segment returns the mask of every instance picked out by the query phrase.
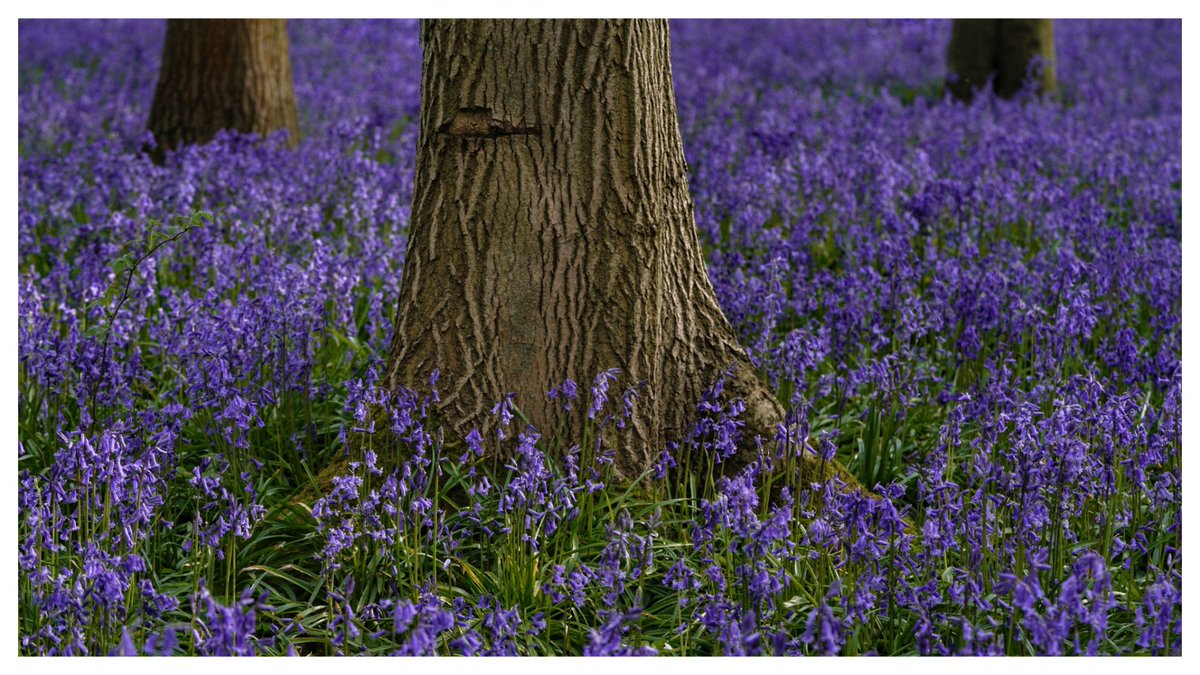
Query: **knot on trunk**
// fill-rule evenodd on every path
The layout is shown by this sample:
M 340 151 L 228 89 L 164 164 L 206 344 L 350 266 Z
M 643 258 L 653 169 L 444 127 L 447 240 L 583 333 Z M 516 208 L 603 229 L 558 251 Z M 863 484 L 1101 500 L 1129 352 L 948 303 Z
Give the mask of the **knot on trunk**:
M 507 120 L 494 117 L 491 109 L 486 107 L 473 106 L 461 108 L 437 129 L 438 133 L 452 136 L 470 138 L 492 138 L 509 135 L 529 135 L 538 133 L 539 129 L 537 125 L 527 124 L 524 118 L 520 116 Z

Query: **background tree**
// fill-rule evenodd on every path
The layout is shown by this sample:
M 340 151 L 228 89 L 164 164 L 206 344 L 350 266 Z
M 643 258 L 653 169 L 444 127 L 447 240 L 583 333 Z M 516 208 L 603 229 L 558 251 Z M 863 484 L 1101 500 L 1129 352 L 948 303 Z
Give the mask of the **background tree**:
M 208 142 L 221 128 L 265 135 L 283 128 L 288 131 L 288 144 L 294 146 L 298 141 L 298 123 L 285 19 L 259 19 L 178 20 L 168 20 L 161 67 L 148 125 L 157 143 L 156 155 L 161 158 L 163 152 L 181 145 Z
M 654 462 L 667 441 L 686 435 L 703 393 L 727 370 L 723 397 L 745 400 L 745 446 L 728 464 L 741 467 L 754 458 L 753 435 L 770 442 L 785 411 L 762 382 L 718 304 L 707 273 L 695 224 L 672 84 L 667 21 L 663 20 L 435 20 L 422 22 L 423 66 L 420 124 L 410 237 L 385 385 L 425 390 L 436 368 L 444 422 L 459 433 L 493 429 L 492 406 L 510 392 L 534 426 L 547 436 L 558 430 L 578 434 L 586 427 L 589 383 L 598 372 L 619 367 L 622 376 L 609 392 L 616 399 L 627 385 L 644 382 L 615 463 L 620 475 L 634 478 Z M 569 378 L 581 384 L 581 401 L 569 412 L 544 394 Z M 564 448 L 580 437 L 560 439 Z
M 995 93 L 1002 98 L 1010 98 L 1019 92 L 1034 68 L 1035 86 L 1040 94 L 1053 94 L 1056 89 L 1055 56 L 1052 21 L 1048 19 L 956 19 L 953 23 L 951 40 L 948 51 L 948 71 L 947 88 L 956 99 L 970 101 L 977 90 L 985 86 L 989 77 L 994 77 L 993 84 Z

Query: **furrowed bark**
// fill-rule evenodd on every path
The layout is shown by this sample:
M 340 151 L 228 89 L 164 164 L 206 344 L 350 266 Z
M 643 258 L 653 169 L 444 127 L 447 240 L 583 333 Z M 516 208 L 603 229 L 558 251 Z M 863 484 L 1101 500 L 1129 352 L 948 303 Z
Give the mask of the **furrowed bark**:
M 465 21 L 427 21 L 422 27 L 424 58 L 422 109 L 411 236 L 386 382 L 393 386 L 421 387 L 439 369 L 443 415 L 461 431 L 492 428 L 491 406 L 511 390 L 519 393 L 518 404 L 540 430 L 583 429 L 586 399 L 568 414 L 543 394 L 569 377 L 586 388 L 598 371 L 620 367 L 625 384 L 643 381 L 629 437 L 617 456 L 617 469 L 632 478 L 649 466 L 667 441 L 685 435 L 703 391 L 727 368 L 736 368 L 726 391 L 747 401 L 750 430 L 770 437 L 784 411 L 762 384 L 718 305 L 706 271 L 694 222 L 672 86 L 666 21 Z
M 265 135 L 281 129 L 288 130 L 288 145 L 295 147 L 299 137 L 297 114 L 285 21 L 276 19 L 172 20 L 168 23 L 161 68 L 148 125 L 156 140 L 155 159 L 160 159 L 165 151 L 183 145 L 209 142 L 221 128 Z
M 513 391 L 518 406 L 545 437 L 564 432 L 558 444 L 563 451 L 581 440 L 594 375 L 618 367 L 622 377 L 609 391 L 616 407 L 625 385 L 643 382 L 629 426 L 622 433 L 614 465 L 620 477 L 630 481 L 649 468 L 669 440 L 682 440 L 693 423 L 702 394 L 727 370 L 723 398 L 746 401 L 744 444 L 723 469 L 736 470 L 757 459 L 756 434 L 769 444 L 785 411 L 759 377 L 718 304 L 707 273 L 694 219 L 672 85 L 667 21 L 635 20 L 436 20 L 422 23 L 423 65 L 421 120 L 409 241 L 385 386 L 428 391 L 431 372 L 439 370 L 439 421 L 461 437 L 474 428 L 494 434 L 493 405 Z M 544 394 L 569 378 L 579 383 L 580 399 L 569 413 Z

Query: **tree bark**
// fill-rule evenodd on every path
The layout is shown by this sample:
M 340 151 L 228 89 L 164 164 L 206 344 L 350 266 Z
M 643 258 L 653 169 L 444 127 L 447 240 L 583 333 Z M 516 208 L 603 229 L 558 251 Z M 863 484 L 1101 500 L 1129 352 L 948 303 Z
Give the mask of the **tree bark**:
M 656 460 L 665 443 L 685 436 L 704 390 L 731 366 L 724 396 L 747 402 L 745 438 L 759 434 L 769 443 L 785 412 L 758 376 L 720 308 L 707 274 L 694 220 L 672 85 L 667 22 L 658 20 L 435 20 L 422 23 L 424 56 L 419 138 L 410 237 L 385 383 L 425 390 L 436 368 L 443 420 L 459 433 L 494 430 L 491 407 L 509 392 L 517 392 L 516 404 L 545 436 L 567 430 L 560 447 L 567 448 L 585 424 L 589 384 L 599 371 L 619 367 L 623 385 L 645 381 L 614 463 L 621 477 L 635 478 Z M 581 400 L 568 413 L 544 394 L 568 378 L 580 383 Z M 741 466 L 755 458 L 750 442 L 729 465 Z
M 287 144 L 294 147 L 298 141 L 298 123 L 285 19 L 172 20 L 168 21 L 160 73 L 148 123 L 157 145 L 156 154 L 160 159 L 163 152 L 181 145 L 209 142 L 221 128 L 265 136 L 280 129 L 288 130 Z
M 1039 94 L 1052 95 L 1056 89 L 1056 68 L 1052 21 L 1048 19 L 956 19 L 953 23 L 951 40 L 948 52 L 948 72 L 947 88 L 957 100 L 970 101 L 978 90 L 985 86 L 989 77 L 993 77 L 993 89 L 1000 98 L 1012 98 L 1020 91 L 1030 75 L 1034 77 L 1036 89 Z

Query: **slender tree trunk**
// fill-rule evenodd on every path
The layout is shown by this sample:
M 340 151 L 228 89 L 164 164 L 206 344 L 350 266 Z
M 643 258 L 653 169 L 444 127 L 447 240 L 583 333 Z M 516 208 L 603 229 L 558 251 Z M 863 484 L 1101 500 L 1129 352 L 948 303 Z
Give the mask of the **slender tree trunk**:
M 667 22 L 647 20 L 434 20 L 422 24 L 424 63 L 415 189 L 410 237 L 386 382 L 393 387 L 427 388 L 433 369 L 441 371 L 438 386 L 445 421 L 459 432 L 494 429 L 490 408 L 508 392 L 517 392 L 517 404 L 544 435 L 583 430 L 591 378 L 604 369 L 619 368 L 623 377 L 611 393 L 617 398 L 625 385 L 645 381 L 615 462 L 620 474 L 631 479 L 652 464 L 666 441 L 684 436 L 703 393 L 728 367 L 736 369 L 725 385 L 725 395 L 747 401 L 745 437 L 760 434 L 769 442 L 784 411 L 759 377 L 719 307 L 707 274 L 694 220 L 672 86 Z M 544 394 L 568 378 L 580 383 L 581 401 L 568 413 Z M 755 456 L 751 442 L 732 463 L 742 466 Z
M 956 19 L 953 23 L 952 34 L 948 54 L 948 90 L 959 100 L 970 101 L 977 90 L 985 86 L 989 77 L 994 77 L 993 84 L 995 93 L 1002 98 L 1011 98 L 1019 92 L 1029 76 L 1032 66 L 1038 93 L 1052 95 L 1056 89 L 1056 68 L 1052 21 L 1048 19 Z
M 207 143 L 221 128 L 265 135 L 280 129 L 287 129 L 289 146 L 298 142 L 298 124 L 285 20 L 278 19 L 172 20 L 168 21 L 161 68 L 148 125 L 156 140 L 158 158 L 166 149 L 176 149 L 180 144 Z

